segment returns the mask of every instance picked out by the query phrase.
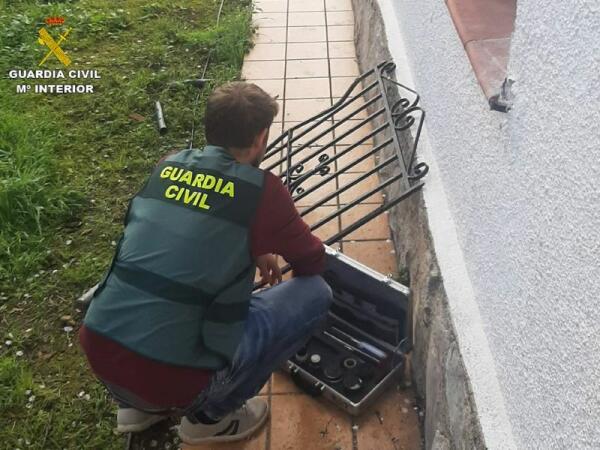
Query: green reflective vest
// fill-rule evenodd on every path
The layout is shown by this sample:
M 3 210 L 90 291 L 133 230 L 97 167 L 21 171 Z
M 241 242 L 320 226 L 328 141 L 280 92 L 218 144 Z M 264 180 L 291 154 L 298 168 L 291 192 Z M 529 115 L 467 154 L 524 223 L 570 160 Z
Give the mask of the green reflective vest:
M 84 320 L 87 327 L 146 357 L 176 366 L 218 369 L 230 362 L 242 336 L 254 280 L 255 266 L 250 253 L 249 229 L 261 196 L 264 174 L 260 169 L 238 163 L 223 148 L 208 146 L 202 151 L 195 149 L 182 151 L 165 159 L 157 166 L 141 191 L 132 199 L 126 216 L 124 232 L 109 271 L 96 293 Z

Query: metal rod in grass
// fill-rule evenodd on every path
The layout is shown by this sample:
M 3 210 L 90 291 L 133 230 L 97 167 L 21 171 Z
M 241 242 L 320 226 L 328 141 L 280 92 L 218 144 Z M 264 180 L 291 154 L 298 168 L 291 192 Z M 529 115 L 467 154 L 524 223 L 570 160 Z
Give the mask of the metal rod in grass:
M 195 129 L 196 113 L 200 95 L 200 90 L 196 94 L 193 104 L 192 115 L 192 124 L 190 140 L 189 149 L 192 149 L 195 137 Z M 206 72 L 211 59 L 214 48 L 210 48 L 204 67 L 202 72 L 201 79 L 205 79 Z M 216 26 L 218 27 L 224 3 L 224 0 L 221 0 L 217 15 L 216 22 Z

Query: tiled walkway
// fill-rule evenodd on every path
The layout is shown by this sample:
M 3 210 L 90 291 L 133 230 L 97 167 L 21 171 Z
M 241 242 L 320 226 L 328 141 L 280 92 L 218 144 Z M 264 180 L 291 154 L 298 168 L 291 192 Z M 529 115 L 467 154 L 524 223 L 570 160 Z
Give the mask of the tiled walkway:
M 359 73 L 354 44 L 354 18 L 350 0 L 257 0 L 256 4 L 255 23 L 258 27 L 254 47 L 246 58 L 243 69 L 243 78 L 257 84 L 280 99 L 280 112 L 271 130 L 271 138 L 276 138 L 281 132 L 332 105 L 346 90 Z M 374 220 L 361 229 L 352 234 L 338 246 L 347 255 L 358 260 L 383 273 L 396 273 L 395 257 L 389 236 L 386 216 Z M 375 196 L 358 208 L 351 210 L 337 224 L 332 222 L 316 233 L 329 237 L 357 214 L 363 215 L 376 207 L 383 199 Z M 336 204 L 317 209 L 318 213 L 306 218 L 309 223 L 314 223 L 320 215 L 331 213 Z M 341 177 L 342 182 L 354 178 L 356 169 Z M 375 177 L 369 177 L 361 188 L 366 189 L 369 182 L 376 182 Z M 352 124 L 348 123 L 340 126 L 337 130 L 344 130 Z M 365 170 L 365 164 L 357 168 Z M 339 201 L 344 202 L 343 196 Z
M 255 0 L 257 10 L 254 17 L 258 29 L 253 50 L 246 56 L 242 76 L 279 98 L 281 109 L 270 133 L 273 140 L 285 129 L 329 107 L 343 93 L 359 73 L 354 46 L 354 18 L 350 0 Z M 395 387 L 384 394 L 381 399 L 359 418 L 353 418 L 325 401 L 304 394 L 282 373 L 276 373 L 260 393 L 271 403 L 271 418 L 260 434 L 248 441 L 221 446 L 197 447 L 193 449 L 306 450 L 395 450 L 420 448 L 420 436 L 412 392 Z M 396 265 L 386 216 L 381 216 L 353 233 L 337 247 L 349 256 L 383 273 L 396 273 Z M 381 202 L 383 198 L 376 198 L 354 209 L 353 214 L 364 214 Z M 330 223 L 321 232 L 330 236 L 339 229 L 340 224 Z M 322 215 L 330 213 L 334 205 L 319 208 L 314 214 Z M 361 164 L 357 168 L 364 170 L 370 165 Z M 342 217 L 341 226 L 347 220 L 352 217 Z

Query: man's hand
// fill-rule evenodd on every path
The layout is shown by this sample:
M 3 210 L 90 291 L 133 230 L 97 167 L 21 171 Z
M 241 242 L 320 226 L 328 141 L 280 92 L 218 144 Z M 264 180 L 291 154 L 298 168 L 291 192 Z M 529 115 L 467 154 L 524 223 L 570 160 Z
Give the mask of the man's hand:
M 281 270 L 278 265 L 275 256 L 271 254 L 264 254 L 256 258 L 256 264 L 259 270 L 261 278 L 261 283 L 268 283 L 272 286 L 282 281 L 282 277 Z

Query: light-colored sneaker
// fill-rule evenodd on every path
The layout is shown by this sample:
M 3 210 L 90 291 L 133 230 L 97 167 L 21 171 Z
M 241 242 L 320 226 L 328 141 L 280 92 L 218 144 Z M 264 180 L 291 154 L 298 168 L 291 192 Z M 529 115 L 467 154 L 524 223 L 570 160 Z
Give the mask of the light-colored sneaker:
M 138 432 L 145 430 L 156 423 L 157 423 L 169 417 L 167 416 L 147 413 L 133 408 L 119 408 L 117 414 L 117 432 L 123 433 Z
M 247 401 L 244 406 L 226 416 L 215 424 L 193 424 L 184 417 L 179 428 L 179 435 L 184 443 L 192 445 L 206 443 L 227 442 L 240 440 L 250 436 L 264 424 L 268 416 L 268 405 L 266 401 L 258 398 L 254 398 Z

